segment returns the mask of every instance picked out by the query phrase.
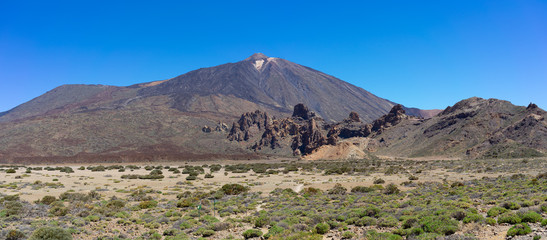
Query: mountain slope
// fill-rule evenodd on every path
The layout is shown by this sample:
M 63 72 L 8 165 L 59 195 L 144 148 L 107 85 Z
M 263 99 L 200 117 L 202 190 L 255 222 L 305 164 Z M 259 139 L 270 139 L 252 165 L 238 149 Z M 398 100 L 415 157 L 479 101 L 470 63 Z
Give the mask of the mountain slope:
M 386 113 L 394 104 L 387 100 L 378 97 L 361 88 L 357 87 L 326 74 L 279 58 L 271 58 L 261 54 L 255 54 L 243 61 L 235 63 L 230 63 L 210 68 L 199 69 L 177 77 L 156 86 L 143 89 L 139 91 L 139 96 L 147 97 L 149 96 L 168 95 L 174 100 L 173 107 L 182 111 L 223 111 L 223 108 L 214 108 L 215 104 L 210 104 L 209 96 L 217 96 L 221 97 L 231 96 L 255 103 L 270 111 L 285 113 L 290 113 L 293 106 L 299 103 L 304 103 L 319 115 L 329 121 L 340 120 L 344 118 L 349 111 L 356 111 L 367 121 L 371 121 Z
M 278 58 L 271 58 L 261 54 L 255 54 L 243 61 L 195 70 L 171 79 L 137 84 L 125 87 L 98 85 L 63 85 L 9 111 L 0 114 L 0 161 L 8 161 L 30 159 L 34 161 L 61 159 L 79 160 L 84 159 L 98 160 L 105 159 L 175 159 L 179 156 L 192 156 L 196 158 L 207 158 L 213 156 L 250 156 L 256 154 L 241 144 L 229 142 L 223 132 L 203 133 L 218 128 L 224 131 L 223 123 L 230 123 L 243 113 L 258 110 L 269 112 L 273 117 L 289 116 L 295 103 L 304 103 L 328 122 L 342 119 L 351 111 L 356 111 L 364 122 L 371 122 L 390 110 L 394 103 L 376 96 L 360 88 L 318 71 Z

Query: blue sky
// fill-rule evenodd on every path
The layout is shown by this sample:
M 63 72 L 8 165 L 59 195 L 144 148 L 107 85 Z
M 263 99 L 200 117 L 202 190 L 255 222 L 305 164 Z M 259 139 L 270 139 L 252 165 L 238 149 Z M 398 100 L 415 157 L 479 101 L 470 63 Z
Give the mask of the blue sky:
M 474 0 L 441 1 L 154 1 L 0 1 L 0 111 L 8 110 L 62 84 L 102 84 L 122 86 L 170 78 L 198 68 L 239 61 L 256 52 L 261 52 L 269 56 L 283 58 L 324 72 L 361 87 L 379 96 L 408 106 L 426 109 L 443 108 L 465 98 L 474 96 L 508 100 L 520 106 L 533 102 L 547 109 L 547 1 L 505 0 L 488 1 Z

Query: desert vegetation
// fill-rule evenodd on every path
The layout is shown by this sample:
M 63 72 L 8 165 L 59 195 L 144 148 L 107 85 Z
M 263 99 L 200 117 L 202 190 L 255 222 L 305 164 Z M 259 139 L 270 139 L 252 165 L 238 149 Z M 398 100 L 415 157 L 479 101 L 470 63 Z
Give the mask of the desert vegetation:
M 541 239 L 547 237 L 547 166 L 545 159 L 527 159 L 495 160 L 421 161 L 372 159 L 347 161 L 308 161 L 236 162 L 229 164 L 170 163 L 159 165 L 32 166 L 1 166 L 0 171 L 0 239 L 272 239 L 321 239 L 325 237 L 337 239 L 486 239 L 496 236 L 511 238 Z

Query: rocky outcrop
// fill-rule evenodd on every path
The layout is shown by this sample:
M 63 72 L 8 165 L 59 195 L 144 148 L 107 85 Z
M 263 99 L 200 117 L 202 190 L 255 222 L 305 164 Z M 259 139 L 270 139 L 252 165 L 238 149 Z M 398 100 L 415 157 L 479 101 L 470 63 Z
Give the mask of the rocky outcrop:
M 367 137 L 372 135 L 376 131 L 380 131 L 385 128 L 395 125 L 405 118 L 404 110 L 401 105 L 397 105 L 386 115 L 377 120 L 372 124 L 362 123 L 357 112 L 351 112 L 346 120 L 333 124 L 327 124 L 322 118 L 318 117 L 303 104 L 299 104 L 294 107 L 292 117 L 283 119 L 269 119 L 266 114 L 258 111 L 251 113 L 243 114 L 238 122 L 233 125 L 228 138 L 232 141 L 249 141 L 252 135 L 250 128 L 254 126 L 259 130 L 263 131 L 260 138 L 250 147 L 255 150 L 272 149 L 282 148 L 286 146 L 290 147 L 294 155 L 307 155 L 322 146 L 327 145 L 335 145 L 342 139 L 346 139 L 356 137 Z
M 405 111 L 402 105 L 398 104 L 393 107 L 388 114 L 385 115 L 374 121 L 372 125 L 372 129 L 370 129 L 374 132 L 379 132 L 383 131 L 383 129 L 396 125 L 402 121 L 403 119 L 407 119 L 408 117 L 405 113 Z
M 272 120 L 268 117 L 267 113 L 257 110 L 258 111 L 246 113 L 241 116 L 237 123 L 234 122 L 227 138 L 231 141 L 248 141 L 253 135 L 252 128 L 255 127 L 260 131 L 264 129 L 265 127 Z
M 309 110 L 308 107 L 301 103 L 298 104 L 294 106 L 292 117 L 295 118 L 301 118 L 305 120 L 315 117 L 315 113 Z

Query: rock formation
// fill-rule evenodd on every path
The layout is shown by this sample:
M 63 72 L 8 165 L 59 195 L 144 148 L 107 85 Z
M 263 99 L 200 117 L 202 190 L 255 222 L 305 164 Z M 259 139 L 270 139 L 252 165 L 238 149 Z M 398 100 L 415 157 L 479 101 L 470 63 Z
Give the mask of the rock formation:
M 269 119 L 266 114 L 259 111 L 243 114 L 237 123 L 234 123 L 229 135 L 228 139 L 232 141 L 249 141 L 252 136 L 250 129 L 253 126 L 262 131 L 261 137 L 250 147 L 256 151 L 268 148 L 273 149 L 282 148 L 286 146 L 290 147 L 294 155 L 307 155 L 324 145 L 335 145 L 342 139 L 346 139 L 356 137 L 367 137 L 376 132 L 397 124 L 403 119 L 407 118 L 401 105 L 396 105 L 388 114 L 381 117 L 372 124 L 362 123 L 357 112 L 351 112 L 348 118 L 338 123 L 332 124 L 326 123 L 322 118 L 318 117 L 303 104 L 297 104 L 294 108 L 292 117 L 283 119 Z

